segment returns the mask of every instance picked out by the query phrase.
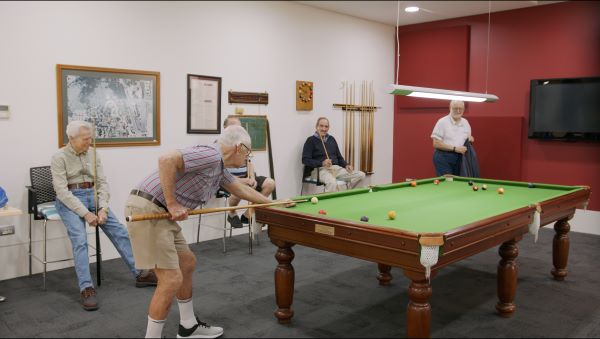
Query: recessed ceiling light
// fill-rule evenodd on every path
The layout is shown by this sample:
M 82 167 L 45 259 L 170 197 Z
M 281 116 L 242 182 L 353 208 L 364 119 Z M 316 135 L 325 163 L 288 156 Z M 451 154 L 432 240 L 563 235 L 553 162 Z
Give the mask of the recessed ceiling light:
M 407 12 L 412 13 L 417 12 L 419 11 L 419 7 L 414 6 L 410 6 L 405 8 L 405 12 Z

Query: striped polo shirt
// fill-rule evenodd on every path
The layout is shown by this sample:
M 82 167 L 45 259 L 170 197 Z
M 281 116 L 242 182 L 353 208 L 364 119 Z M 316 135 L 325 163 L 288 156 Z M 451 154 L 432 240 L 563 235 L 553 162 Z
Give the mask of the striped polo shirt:
M 182 154 L 184 163 L 184 174 L 177 173 L 175 187 L 175 192 L 176 200 L 182 205 L 188 208 L 194 208 L 213 198 L 221 185 L 229 184 L 236 180 L 225 168 L 219 146 L 217 143 L 210 145 L 202 145 L 194 146 L 177 150 Z M 157 169 L 136 186 L 136 189 L 143 191 L 150 194 L 155 197 L 165 206 L 167 205 L 165 200 L 163 191 L 160 183 L 159 172 Z

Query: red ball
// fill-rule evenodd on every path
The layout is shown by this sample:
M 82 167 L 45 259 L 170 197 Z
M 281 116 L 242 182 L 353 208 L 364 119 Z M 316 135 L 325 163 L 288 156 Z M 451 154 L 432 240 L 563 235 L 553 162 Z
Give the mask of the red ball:
M 437 185 L 441 182 L 437 179 L 435 179 L 433 183 L 436 185 Z
M 324 215 L 325 215 L 328 213 L 324 210 L 319 210 L 319 212 L 317 213 Z

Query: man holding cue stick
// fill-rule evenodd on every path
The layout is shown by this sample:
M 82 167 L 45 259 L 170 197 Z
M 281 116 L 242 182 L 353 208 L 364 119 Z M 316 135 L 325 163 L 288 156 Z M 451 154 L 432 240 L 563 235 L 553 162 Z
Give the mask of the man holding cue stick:
M 251 154 L 251 138 L 242 126 L 231 126 L 226 128 L 215 143 L 211 145 L 198 145 L 173 151 L 159 157 L 158 169 L 144 179 L 132 190 L 125 207 L 125 215 L 170 213 L 170 219 L 146 220 L 127 223 L 136 264 L 140 268 L 153 268 L 158 278 L 158 284 L 149 306 L 146 338 L 160 338 L 173 298 L 176 297 L 180 315 L 178 338 L 215 338 L 223 334 L 223 328 L 209 325 L 199 320 L 194 311 L 192 296 L 192 275 L 196 266 L 196 257 L 190 250 L 177 222 L 187 218 L 190 210 L 213 198 L 221 186 L 242 199 L 259 204 L 272 203 L 272 201 L 250 187 L 241 183 L 224 168 L 241 167 Z
M 306 166 L 313 168 L 311 175 L 313 178 L 317 178 L 317 170 L 320 181 L 324 183 L 326 192 L 331 192 L 339 190 L 337 180 L 348 182 L 350 188 L 358 187 L 365 175 L 363 171 L 355 171 L 352 165 L 347 163 L 343 157 L 338 146 L 337 142 L 333 136 L 328 133 L 330 125 L 329 120 L 325 117 L 319 117 L 317 121 L 314 134 L 307 138 L 303 147 L 302 159 L 302 163 Z

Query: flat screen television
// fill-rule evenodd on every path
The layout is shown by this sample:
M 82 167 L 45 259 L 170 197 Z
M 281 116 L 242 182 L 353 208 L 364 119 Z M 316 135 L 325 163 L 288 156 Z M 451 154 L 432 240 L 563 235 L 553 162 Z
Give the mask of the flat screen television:
M 535 139 L 544 139 L 567 140 L 571 141 L 582 140 L 600 141 L 600 77 L 544 79 L 531 80 L 530 87 L 530 101 L 528 137 Z

